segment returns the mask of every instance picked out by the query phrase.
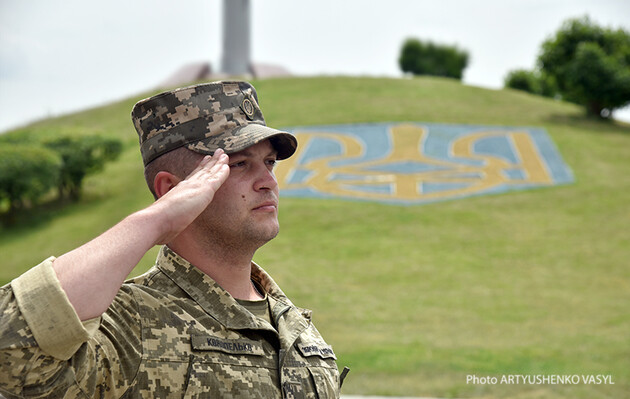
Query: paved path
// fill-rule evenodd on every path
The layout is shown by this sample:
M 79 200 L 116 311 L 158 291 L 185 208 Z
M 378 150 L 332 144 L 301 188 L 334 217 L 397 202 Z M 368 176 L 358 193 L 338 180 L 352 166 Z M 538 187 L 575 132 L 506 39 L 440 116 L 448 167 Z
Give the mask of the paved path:
M 372 396 L 366 396 L 346 395 L 341 395 L 341 399 L 435 399 L 433 398 L 420 398 L 400 397 L 392 397 Z M 0 395 L 0 399 L 4 399 L 4 398 L 1 393 Z
M 388 397 L 382 396 L 370 396 L 350 395 L 341 395 L 341 399 L 436 399 L 438 398 L 417 397 L 398 397 L 386 396 Z

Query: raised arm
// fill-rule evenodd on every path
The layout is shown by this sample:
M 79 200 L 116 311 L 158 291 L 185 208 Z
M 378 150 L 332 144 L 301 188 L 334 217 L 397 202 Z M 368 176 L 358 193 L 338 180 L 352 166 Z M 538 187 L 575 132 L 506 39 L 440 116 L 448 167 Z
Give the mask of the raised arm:
M 147 208 L 132 214 L 107 231 L 91 241 L 61 256 L 54 261 L 53 267 L 62 287 L 81 320 L 87 320 L 101 315 L 109 306 L 125 279 L 146 252 L 155 245 L 169 242 L 186 228 L 208 205 L 229 174 L 228 156 L 218 149 L 213 156 L 205 156 L 196 169 L 185 179 Z

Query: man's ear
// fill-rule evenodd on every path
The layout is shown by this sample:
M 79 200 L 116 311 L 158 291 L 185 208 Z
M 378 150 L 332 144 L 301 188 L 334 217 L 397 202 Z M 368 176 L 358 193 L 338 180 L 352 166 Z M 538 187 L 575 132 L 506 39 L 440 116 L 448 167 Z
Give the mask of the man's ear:
M 180 178 L 167 171 L 161 171 L 156 174 L 154 181 L 154 189 L 158 199 L 164 195 L 179 183 L 181 180 Z

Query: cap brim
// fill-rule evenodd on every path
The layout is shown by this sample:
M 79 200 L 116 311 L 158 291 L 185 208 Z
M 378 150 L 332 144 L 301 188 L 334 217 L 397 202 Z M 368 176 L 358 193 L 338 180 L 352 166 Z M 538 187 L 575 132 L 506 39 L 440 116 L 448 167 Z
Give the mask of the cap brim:
M 292 134 L 263 125 L 251 123 L 242 127 L 228 131 L 216 136 L 212 136 L 186 145 L 188 149 L 203 154 L 212 155 L 217 149 L 221 148 L 229 155 L 243 150 L 267 139 L 269 139 L 271 143 L 278 153 L 276 158 L 280 160 L 288 158 L 294 154 L 297 148 L 297 139 Z

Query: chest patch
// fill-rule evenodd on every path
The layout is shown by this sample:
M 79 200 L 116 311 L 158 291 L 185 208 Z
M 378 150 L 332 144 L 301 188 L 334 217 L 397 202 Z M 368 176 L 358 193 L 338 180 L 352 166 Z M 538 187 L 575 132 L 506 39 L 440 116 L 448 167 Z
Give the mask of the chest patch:
M 296 346 L 303 356 L 307 357 L 312 356 L 318 356 L 324 359 L 329 358 L 336 360 L 336 356 L 333 351 L 331 346 L 311 343 L 297 343 Z
M 218 351 L 230 354 L 242 354 L 262 356 L 265 354 L 261 345 L 255 341 L 244 339 L 239 339 L 233 340 L 215 337 L 208 335 L 193 335 L 191 338 L 191 345 L 194 350 L 205 351 Z

